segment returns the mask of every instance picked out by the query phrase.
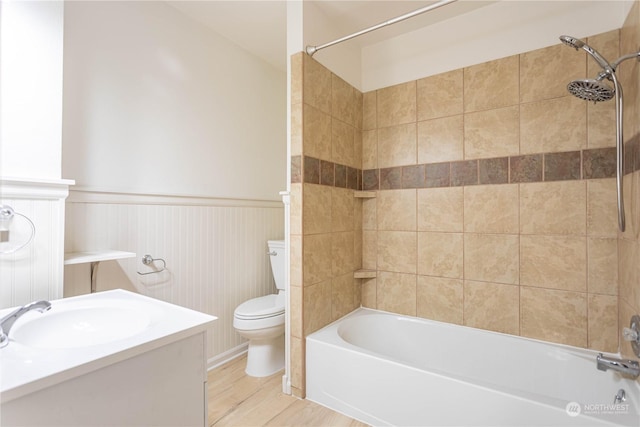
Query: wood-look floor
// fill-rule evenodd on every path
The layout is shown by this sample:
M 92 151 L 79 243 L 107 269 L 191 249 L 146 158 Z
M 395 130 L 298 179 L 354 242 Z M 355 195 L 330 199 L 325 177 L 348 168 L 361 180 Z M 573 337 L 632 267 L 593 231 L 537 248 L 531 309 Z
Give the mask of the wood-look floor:
M 282 393 L 282 371 L 269 377 L 257 378 L 247 376 L 244 371 L 246 363 L 246 355 L 229 362 L 209 372 L 208 377 L 208 414 L 209 426 L 221 427 L 231 426 L 238 427 L 261 426 L 316 426 L 339 427 L 345 426 L 364 427 L 367 425 L 309 401 L 296 398 Z

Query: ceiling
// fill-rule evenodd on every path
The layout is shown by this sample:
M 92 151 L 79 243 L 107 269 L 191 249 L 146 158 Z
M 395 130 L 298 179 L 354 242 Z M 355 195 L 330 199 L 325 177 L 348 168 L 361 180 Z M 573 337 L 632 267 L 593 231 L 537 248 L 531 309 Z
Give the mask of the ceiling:
M 170 5 L 178 9 L 191 18 L 204 24 L 223 36 L 281 70 L 286 70 L 286 1 L 256 0 L 214 0 L 212 1 L 167 1 Z M 412 0 L 369 0 L 313 0 L 316 13 L 322 13 L 344 36 L 386 21 L 434 3 L 436 1 Z M 414 30 L 459 15 L 495 2 L 478 0 L 461 0 L 357 38 L 349 42 L 364 46 Z M 320 45 L 332 40 L 317 40 L 313 44 Z M 307 3 L 312 0 L 303 0 Z

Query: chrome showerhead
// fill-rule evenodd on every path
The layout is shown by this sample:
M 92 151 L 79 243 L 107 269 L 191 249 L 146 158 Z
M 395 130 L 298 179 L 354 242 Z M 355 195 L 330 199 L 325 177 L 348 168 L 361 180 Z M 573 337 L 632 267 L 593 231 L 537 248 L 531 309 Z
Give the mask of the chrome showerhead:
M 568 46 L 575 48 L 576 50 L 581 49 L 585 50 L 603 69 L 598 75 L 596 79 L 583 79 L 570 82 L 567 86 L 568 91 L 573 95 L 581 99 L 589 101 L 598 102 L 610 100 L 615 95 L 616 91 L 612 88 L 601 81 L 604 79 L 615 79 L 615 70 L 606 59 L 602 57 L 599 53 L 581 40 L 571 36 L 563 35 L 559 37 L 561 42 Z
M 592 48 L 581 40 L 571 36 L 563 35 L 559 37 L 560 41 L 566 45 L 574 48 L 577 50 L 581 48 L 587 52 L 605 71 L 612 71 L 613 69 L 607 60 L 599 54 L 596 50 Z
M 560 41 L 566 45 L 567 45 L 576 49 L 577 50 L 582 47 L 585 46 L 585 43 L 579 39 L 577 39 L 573 37 L 565 35 L 563 35 L 559 37 Z
M 573 95 L 581 99 L 589 101 L 598 102 L 610 100 L 615 94 L 615 90 L 607 85 L 598 80 L 590 79 L 584 79 L 582 80 L 577 80 L 570 82 L 567 86 L 567 90 Z

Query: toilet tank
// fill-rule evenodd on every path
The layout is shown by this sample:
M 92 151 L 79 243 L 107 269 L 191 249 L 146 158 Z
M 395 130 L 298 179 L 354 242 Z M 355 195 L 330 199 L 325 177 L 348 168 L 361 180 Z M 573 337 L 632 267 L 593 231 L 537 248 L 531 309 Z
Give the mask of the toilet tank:
M 269 240 L 268 243 L 271 267 L 277 289 L 281 290 L 285 290 L 285 244 L 284 240 Z

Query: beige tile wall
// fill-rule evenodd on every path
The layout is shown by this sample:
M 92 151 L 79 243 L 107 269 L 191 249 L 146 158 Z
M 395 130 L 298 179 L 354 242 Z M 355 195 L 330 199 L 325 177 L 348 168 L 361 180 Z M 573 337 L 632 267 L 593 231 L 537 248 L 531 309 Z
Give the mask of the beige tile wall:
M 294 394 L 304 396 L 304 337 L 359 305 L 508 333 L 607 351 L 617 351 L 619 331 L 633 314 L 640 312 L 640 220 L 633 216 L 640 202 L 640 171 L 625 176 L 628 232 L 617 233 L 614 179 L 602 179 L 377 191 L 376 199 L 354 200 L 352 190 L 299 182 L 291 185 L 291 334 L 292 382 Z M 308 156 L 357 168 L 366 169 L 610 147 L 615 145 L 614 103 L 587 103 L 574 99 L 564 91 L 567 81 L 594 76 L 597 70 L 584 53 L 558 45 L 366 93 L 360 93 L 303 53 L 293 57 L 292 88 L 292 156 Z M 632 51 L 640 44 L 640 9 L 636 3 L 623 29 L 591 37 L 586 41 L 610 59 Z M 620 68 L 626 95 L 625 141 L 633 141 L 640 132 L 637 120 L 640 67 L 635 63 Z M 377 269 L 377 279 L 354 281 L 352 271 L 359 268 Z M 630 347 L 624 343 L 619 349 L 630 358 Z
M 353 271 L 361 268 L 362 256 L 362 201 L 354 199 L 354 190 L 302 181 L 291 184 L 290 240 L 291 244 L 290 296 L 291 300 L 291 379 L 294 394 L 303 398 L 305 393 L 304 366 L 306 336 L 360 306 L 361 296 L 359 279 L 354 279 Z M 361 93 L 307 55 L 301 53 L 292 57 L 292 156 L 306 156 L 361 170 L 363 101 Z
M 620 65 L 619 72 L 621 82 L 624 87 L 625 102 L 624 127 L 627 156 L 631 161 L 624 179 L 624 192 L 626 220 L 626 231 L 620 234 L 617 242 L 619 255 L 618 272 L 620 284 L 619 293 L 619 328 L 628 327 L 631 316 L 635 314 L 640 314 L 640 220 L 639 216 L 640 196 L 640 153 L 638 137 L 640 133 L 640 124 L 637 119 L 640 108 L 639 84 L 640 72 L 640 65 L 635 61 L 628 61 Z M 636 51 L 640 45 L 640 5 L 636 1 L 621 31 L 621 52 L 628 53 Z M 621 341 L 620 351 L 626 357 L 638 359 L 632 352 L 631 346 L 626 341 Z M 607 257 L 604 242 L 602 247 L 597 247 L 603 257 Z M 594 301 L 594 304 L 605 304 L 606 302 Z M 604 274 L 604 272 L 594 272 L 594 274 Z M 612 324 L 614 319 L 609 319 Z
M 365 306 L 512 334 L 607 351 L 618 351 L 618 277 L 615 267 L 618 263 L 614 179 L 604 179 L 388 190 L 378 191 L 377 198 L 363 203 L 363 266 L 378 269 L 377 278 L 366 281 L 362 288 L 362 302 Z M 595 73 L 585 54 L 560 44 L 363 94 L 363 169 L 570 151 L 615 146 L 614 103 L 592 106 L 567 94 L 565 87 L 570 80 L 590 76 Z M 619 57 L 619 30 L 588 38 L 587 42 L 609 58 Z

